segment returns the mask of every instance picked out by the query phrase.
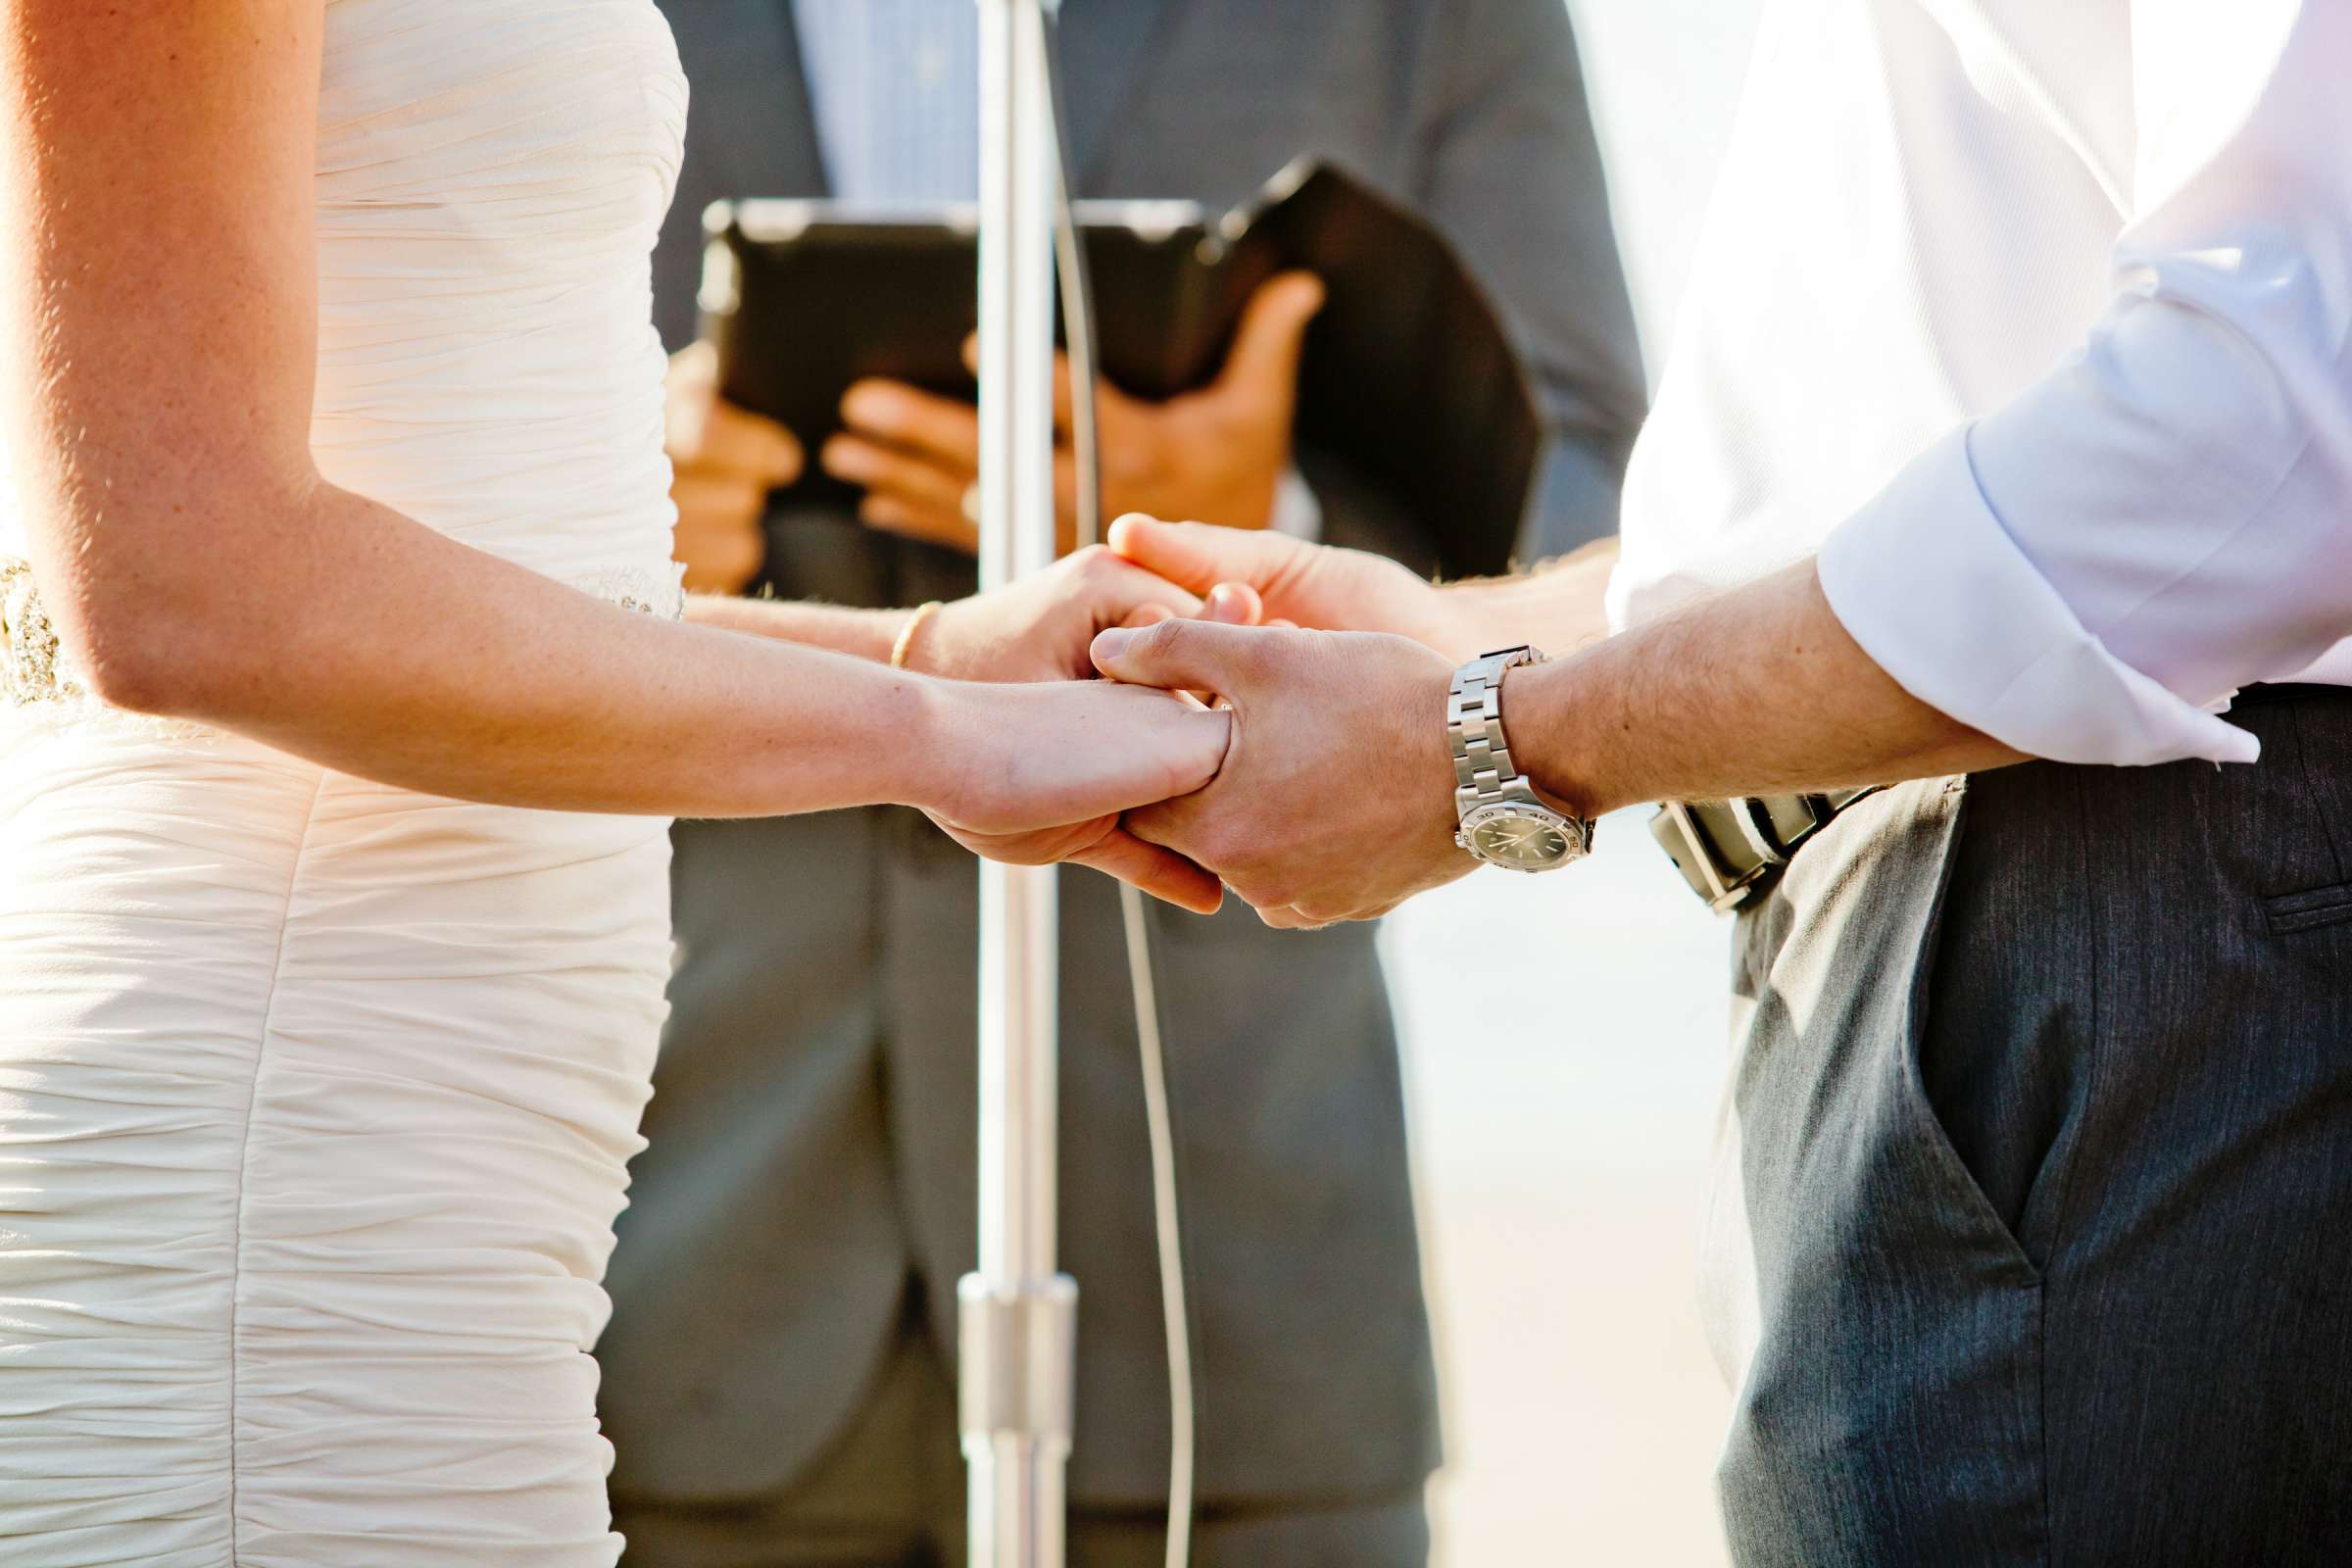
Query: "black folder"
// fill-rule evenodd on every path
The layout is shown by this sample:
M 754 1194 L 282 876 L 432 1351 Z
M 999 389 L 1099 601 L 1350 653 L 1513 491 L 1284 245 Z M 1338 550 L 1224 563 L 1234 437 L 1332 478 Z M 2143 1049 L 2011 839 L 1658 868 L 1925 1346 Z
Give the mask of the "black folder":
M 1309 161 L 1291 166 L 1249 202 L 1221 215 L 1179 201 L 1077 203 L 1094 291 L 1102 372 L 1123 391 L 1157 401 L 1206 384 L 1221 366 L 1249 295 L 1285 269 L 1308 269 L 1326 280 L 1329 300 L 1308 333 L 1300 374 L 1298 440 L 1340 457 L 1405 504 L 1429 552 L 1417 565 L 1455 577 L 1503 571 L 1513 557 L 1542 451 L 1542 426 L 1529 375 L 1493 302 L 1437 228 L 1336 167 Z M 789 424 L 813 451 L 839 425 L 839 398 L 856 379 L 881 375 L 966 399 L 975 391 L 959 352 L 976 319 L 976 215 L 970 208 L 876 209 L 826 201 L 748 200 L 715 204 L 704 218 L 710 242 L 702 297 L 705 335 L 717 345 L 724 395 Z M 812 466 L 800 487 L 812 498 L 835 484 Z

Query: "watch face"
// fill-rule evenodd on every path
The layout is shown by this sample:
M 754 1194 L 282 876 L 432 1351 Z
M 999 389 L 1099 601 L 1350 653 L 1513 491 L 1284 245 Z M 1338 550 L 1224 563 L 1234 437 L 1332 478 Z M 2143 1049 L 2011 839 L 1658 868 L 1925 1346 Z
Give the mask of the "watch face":
M 1519 807 L 1501 807 L 1475 813 L 1462 832 L 1468 848 L 1483 860 L 1508 868 L 1528 871 L 1544 870 L 1561 864 L 1583 853 L 1582 833 L 1576 825 L 1547 811 Z

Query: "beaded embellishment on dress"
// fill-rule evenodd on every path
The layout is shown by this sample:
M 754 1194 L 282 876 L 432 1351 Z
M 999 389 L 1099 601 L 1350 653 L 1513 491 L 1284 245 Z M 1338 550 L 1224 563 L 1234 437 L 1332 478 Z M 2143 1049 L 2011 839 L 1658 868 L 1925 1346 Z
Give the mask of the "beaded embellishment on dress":
M 42 606 L 28 564 L 21 559 L 0 558 L 0 706 L 17 706 L 40 700 L 69 699 L 84 695 L 79 685 L 61 666 L 60 641 Z

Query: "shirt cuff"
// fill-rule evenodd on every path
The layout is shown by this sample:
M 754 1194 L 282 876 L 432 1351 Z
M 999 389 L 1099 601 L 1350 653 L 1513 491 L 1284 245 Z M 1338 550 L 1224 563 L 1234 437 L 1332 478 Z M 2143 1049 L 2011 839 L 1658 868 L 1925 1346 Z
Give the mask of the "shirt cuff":
M 1323 519 L 1319 499 L 1294 465 L 1286 467 L 1279 481 L 1268 525 L 1271 530 L 1310 543 L 1320 542 Z
M 2028 755 L 2072 763 L 2137 765 L 2190 759 L 2252 762 L 2260 750 L 2254 736 L 2183 699 L 2109 653 L 2017 545 L 1983 496 L 1969 453 L 1970 431 L 1963 427 L 1916 458 L 1886 490 L 1838 527 L 1820 550 L 1816 570 L 1831 607 L 1863 650 L 1911 695 L 1947 715 Z

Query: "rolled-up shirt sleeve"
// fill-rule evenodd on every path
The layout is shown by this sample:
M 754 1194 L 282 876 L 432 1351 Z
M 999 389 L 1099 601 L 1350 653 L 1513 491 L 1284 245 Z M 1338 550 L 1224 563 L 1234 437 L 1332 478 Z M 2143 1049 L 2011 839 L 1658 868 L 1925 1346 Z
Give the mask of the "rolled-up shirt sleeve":
M 2142 764 L 2191 758 L 2252 761 L 2257 743 L 2219 714 L 2239 686 L 2300 674 L 2352 633 L 2352 4 L 2342 0 L 2252 0 L 2231 7 L 2137 0 L 2133 23 L 2136 155 L 2131 217 L 2113 251 L 2113 297 L 2078 352 L 2004 407 L 1946 436 L 1829 537 L 1817 562 L 1825 594 L 1846 629 L 1898 684 L 1944 713 L 2031 755 L 2074 762 Z

